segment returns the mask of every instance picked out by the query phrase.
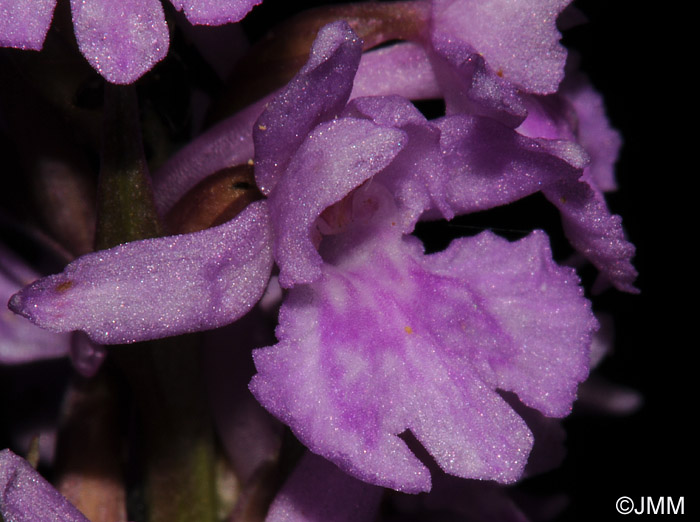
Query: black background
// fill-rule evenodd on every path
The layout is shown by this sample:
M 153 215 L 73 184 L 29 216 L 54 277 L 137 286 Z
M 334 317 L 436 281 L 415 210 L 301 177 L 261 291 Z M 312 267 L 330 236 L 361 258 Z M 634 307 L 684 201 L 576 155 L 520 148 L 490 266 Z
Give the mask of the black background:
M 560 520 L 613 520 L 625 518 L 615 512 L 615 500 L 624 495 L 636 501 L 641 497 L 685 496 L 685 515 L 695 513 L 696 488 L 690 486 L 696 459 L 694 424 L 697 409 L 691 383 L 696 369 L 690 355 L 698 348 L 693 335 L 697 321 L 697 277 L 694 246 L 697 227 L 693 210 L 697 191 L 688 138 L 698 136 L 690 125 L 695 111 L 692 100 L 696 86 L 687 73 L 691 65 L 685 14 L 662 3 L 644 4 L 628 1 L 579 1 L 574 3 L 588 15 L 588 23 L 568 32 L 564 42 L 582 52 L 582 68 L 589 73 L 595 86 L 604 94 L 611 123 L 622 132 L 624 143 L 617 171 L 620 190 L 607 199 L 613 211 L 622 215 L 628 236 L 637 247 L 635 265 L 639 271 L 639 296 L 605 293 L 596 304 L 615 315 L 616 330 L 615 352 L 597 370 L 608 379 L 640 391 L 645 401 L 638 413 L 622 418 L 574 415 L 566 421 L 569 453 L 563 469 L 553 475 L 552 484 L 569 494 L 572 502 Z M 630 515 L 631 519 L 665 519 L 673 517 Z

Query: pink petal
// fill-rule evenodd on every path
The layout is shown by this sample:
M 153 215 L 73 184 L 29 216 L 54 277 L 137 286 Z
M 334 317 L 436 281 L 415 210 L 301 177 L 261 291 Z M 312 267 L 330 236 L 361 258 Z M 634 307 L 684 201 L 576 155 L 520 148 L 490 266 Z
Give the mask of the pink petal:
M 374 96 L 354 99 L 347 105 L 344 115 L 367 118 L 378 125 L 395 127 L 406 133 L 406 146 L 399 152 L 390 165 L 379 174 L 377 179 L 393 194 L 402 216 L 401 221 L 402 230 L 407 233 L 412 232 L 419 217 L 429 209 L 437 209 L 447 220 L 455 216 L 446 199 L 449 171 L 443 162 L 443 154 L 440 148 L 440 132 L 437 126 L 430 123 L 409 100 L 398 96 Z
M 635 253 L 635 247 L 626 239 L 620 216 L 611 214 L 601 194 L 585 181 L 562 180 L 558 183 L 543 190 L 544 195 L 560 210 L 563 227 L 567 237 L 574 248 L 582 254 L 598 268 L 602 277 L 620 290 L 633 293 L 639 292 L 634 283 L 638 274 L 631 261 Z M 604 282 L 597 282 L 599 288 Z
M 64 522 L 90 522 L 86 518 L 42 477 L 30 464 L 7 449 L 0 451 L 0 518 L 8 522 L 34 522 L 41 521 Z
M 566 58 L 566 49 L 558 43 L 561 36 L 556 27 L 556 17 L 572 0 L 491 0 L 485 1 L 463 0 L 433 0 L 433 22 L 436 29 L 455 39 L 460 39 L 472 46 L 479 54 L 483 55 L 490 68 L 525 91 L 540 94 L 555 92 L 563 78 Z
M 430 57 L 437 81 L 442 90 L 446 105 L 447 115 L 463 113 L 486 116 L 496 119 L 511 127 L 519 125 L 526 118 L 526 110 L 520 94 L 512 83 L 502 78 L 485 61 L 483 56 L 471 45 L 442 32 L 434 31 L 431 37 Z
M 358 66 L 362 49 L 361 41 L 345 22 L 335 22 L 324 27 L 320 30 L 312 47 L 308 62 L 280 93 L 272 100 L 258 120 L 254 129 L 256 180 L 261 192 L 269 194 L 286 168 L 297 149 L 306 138 L 307 134 L 320 123 L 331 119 L 341 112 L 350 95 L 353 79 Z
M 449 185 L 448 200 L 455 213 L 473 212 L 512 202 L 540 190 L 559 209 L 565 232 L 572 246 L 596 266 L 607 280 L 623 291 L 637 292 L 633 284 L 638 274 L 631 263 L 635 248 L 625 238 L 620 217 L 610 213 L 601 194 L 586 179 L 583 169 L 588 163 L 588 156 L 575 142 L 528 138 L 497 122 L 486 118 L 463 116 L 445 117 L 435 123 L 442 129 L 441 144 L 446 164 L 453 171 Z
M 583 172 L 570 163 L 584 162 L 586 158 L 580 149 L 575 159 L 564 150 L 555 150 L 556 145 L 567 145 L 562 143 L 534 140 L 521 135 L 505 125 L 488 118 L 462 115 L 444 118 L 436 122 L 442 131 L 441 144 L 446 163 L 451 171 L 448 199 L 455 213 L 466 213 L 483 210 L 515 201 L 564 179 L 576 182 Z M 569 162 L 560 157 L 565 156 Z
M 254 7 L 262 2 L 262 0 L 171 0 L 172 5 L 179 11 L 184 11 L 187 18 L 192 24 L 215 25 L 220 25 L 232 22 L 237 22 L 244 18 Z
M 308 448 L 332 461 L 343 470 L 367 482 L 408 492 L 426 491 L 430 486 L 428 471 L 397 435 L 409 428 L 445 471 L 456 476 L 511 482 L 520 477 L 533 441 L 526 424 L 494 390 L 498 388 L 516 392 L 524 403 L 549 415 L 564 416 L 570 409 L 577 385 L 587 374 L 590 339 L 596 324 L 573 270 L 554 265 L 544 234 L 537 232 L 514 244 L 488 233 L 456 241 L 444 252 L 424 257 L 420 243 L 404 237 L 391 223 L 396 213 L 379 210 L 368 224 L 352 226 L 346 233 L 325 237 L 320 250 L 327 262 L 317 283 L 292 288 L 281 310 L 277 345 L 253 352 L 258 373 L 251 381 L 251 390 L 261 403 L 290 427 Z M 378 184 L 375 180 L 363 198 L 371 197 Z
M 567 415 L 575 398 L 576 385 L 588 375 L 589 351 L 593 333 L 598 327 L 574 270 L 556 265 L 552 260 L 546 235 L 538 230 L 522 240 L 512 243 L 489 233 L 457 240 L 446 250 L 428 257 L 433 271 L 445 277 L 457 277 L 470 282 L 470 290 L 481 297 L 480 306 L 499 321 L 500 339 L 490 332 L 493 327 L 484 316 L 482 327 L 478 326 L 474 315 L 469 326 L 478 340 L 472 346 L 474 357 L 488 364 L 481 367 L 480 375 L 484 380 L 501 389 L 515 392 L 524 403 L 548 416 L 561 417 Z M 500 357 L 492 349 L 499 344 L 502 352 Z M 477 334 L 483 326 L 483 333 Z
M 128 84 L 134 82 L 167 55 L 169 44 L 169 34 L 160 0 L 71 0 L 73 22 L 78 43 L 81 52 L 92 66 L 108 81 L 118 84 Z
M 425 50 L 419 44 L 408 42 L 402 42 L 391 46 L 374 50 L 363 54 L 355 78 L 351 98 L 366 96 L 398 95 L 414 100 L 421 99 L 442 98 L 441 91 Z
M 39 50 L 41 49 L 52 20 L 56 0 L 0 0 L 0 47 L 11 47 L 23 49 Z
M 71 345 L 71 336 L 67 334 L 58 334 L 38 328 L 15 314 L 4 305 L 16 291 L 35 280 L 39 276 L 0 244 L 0 311 L 0 364 L 19 364 L 67 356 Z
M 265 522 L 347 522 L 370 521 L 376 517 L 383 491 L 381 488 L 367 484 L 345 474 L 333 464 L 318 456 L 307 452 L 272 503 Z
M 272 264 L 266 202 L 258 202 L 251 205 L 234 219 L 223 225 L 196 233 L 134 242 L 86 255 L 69 264 L 63 273 L 43 278 L 22 290 L 11 299 L 10 307 L 40 326 L 55 331 L 84 330 L 94 342 L 105 344 L 128 343 L 218 327 L 232 322 L 247 312 L 259 299 L 266 287 Z
M 560 93 L 548 96 L 532 96 L 527 98 L 528 116 L 517 130 L 521 134 L 535 138 L 544 138 L 552 140 L 561 139 L 576 141 L 589 155 L 590 161 L 584 170 L 584 180 L 600 191 L 608 191 L 615 190 L 615 167 L 622 141 L 618 132 L 611 127 L 606 115 L 602 97 L 595 90 L 585 76 L 579 73 L 570 73 L 564 80 Z
M 320 276 L 321 259 L 311 239 L 312 228 L 316 220 L 326 208 L 339 201 L 362 183 L 387 166 L 405 144 L 405 135 L 402 131 L 376 125 L 366 120 L 351 118 L 342 118 L 318 125 L 302 144 L 269 197 L 269 208 L 275 236 L 275 259 L 280 268 L 279 282 L 282 287 L 288 288 L 296 284 L 312 282 Z
M 581 74 L 572 75 L 566 77 L 562 87 L 562 94 L 572 105 L 576 114 L 576 129 L 577 141 L 588 153 L 591 159 L 590 165 L 586 168 L 586 176 L 599 191 L 611 191 L 617 188 L 615 180 L 615 166 L 622 143 L 622 139 L 619 133 L 611 127 L 607 117 L 602 96 L 595 90 L 586 77 Z

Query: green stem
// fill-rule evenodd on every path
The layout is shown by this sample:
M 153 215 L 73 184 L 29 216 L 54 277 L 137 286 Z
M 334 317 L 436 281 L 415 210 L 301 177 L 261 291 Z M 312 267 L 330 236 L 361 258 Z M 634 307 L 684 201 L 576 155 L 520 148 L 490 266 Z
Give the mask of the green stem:
M 144 493 L 146 504 L 146 521 L 155 522 L 216 521 L 217 507 L 215 472 L 215 440 L 199 370 L 196 336 L 187 336 L 121 347 L 116 355 L 127 376 L 138 404 L 144 435 L 146 462 Z
M 213 425 L 206 407 L 205 393 L 201 382 L 196 336 L 187 336 L 114 348 L 111 353 L 126 377 L 139 411 L 144 446 L 143 495 L 145 502 L 145 521 L 150 522 L 216 522 L 215 445 Z M 99 249 L 109 248 L 118 244 L 163 235 L 155 205 L 141 140 L 138 106 L 134 88 L 106 84 L 102 157 L 98 190 L 98 219 L 95 245 Z
M 154 237 L 162 236 L 162 230 L 154 203 L 150 180 L 142 146 L 137 99 L 135 89 L 130 86 L 119 86 L 106 83 L 103 122 L 103 133 L 102 152 L 98 191 L 98 210 L 96 240 L 96 250 L 105 249 L 125 242 Z

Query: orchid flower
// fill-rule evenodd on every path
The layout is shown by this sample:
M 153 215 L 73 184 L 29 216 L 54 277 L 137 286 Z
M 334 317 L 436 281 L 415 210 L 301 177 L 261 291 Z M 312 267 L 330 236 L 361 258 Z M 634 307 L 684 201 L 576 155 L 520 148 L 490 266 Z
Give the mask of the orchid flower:
M 118 2 L 99 0 L 71 0 L 72 17 L 79 48 L 92 67 L 108 81 L 118 84 L 127 84 L 135 81 L 166 56 L 169 45 L 169 34 L 162 5 L 159 0 L 125 0 Z M 53 16 L 57 0 L 0 0 L 0 46 L 36 50 L 41 50 Z M 171 0 L 176 10 L 183 12 L 191 24 L 216 25 L 240 21 L 260 0 Z
M 511 485 L 530 471 L 548 468 L 561 458 L 560 446 L 543 455 L 534 450 L 535 440 L 559 435 L 557 420 L 570 414 L 580 384 L 588 377 L 598 324 L 575 269 L 555 262 L 546 233 L 538 229 L 513 242 L 488 231 L 455 239 L 442 251 L 428 253 L 414 233 L 419 221 L 444 220 L 509 204 L 539 191 L 557 208 L 570 244 L 598 268 L 601 282 L 634 293 L 633 246 L 626 240 L 620 218 L 609 213 L 602 192 L 615 188 L 612 169 L 621 141 L 606 121 L 600 98 L 568 62 L 555 22 L 570 0 L 506 1 L 437 0 L 391 4 L 417 17 L 414 39 L 364 53 L 362 40 L 346 21 L 334 21 L 320 27 L 305 64 L 288 83 L 201 135 L 154 174 L 154 203 L 162 215 L 185 212 L 180 204 L 227 169 L 253 169 L 257 200 L 208 221 L 203 230 L 125 243 L 76 258 L 60 273 L 41 278 L 11 296 L 9 308 L 57 336 L 82 330 L 97 346 L 132 343 L 219 328 L 209 339 L 246 338 L 247 322 L 220 329 L 246 316 L 277 283 L 281 289 L 276 340 L 259 341 L 251 354 L 256 368 L 248 387 L 259 404 L 285 425 L 308 450 L 270 508 L 269 520 L 350 520 L 360 512 L 333 508 L 330 496 L 311 498 L 309 492 L 322 486 L 348 506 L 363 498 L 362 516 L 372 518 L 385 488 L 403 493 L 427 492 L 451 476 Z M 110 7 L 93 0 L 72 5 L 80 50 L 109 81 L 128 84 L 163 57 L 168 40 L 162 8 L 156 1 Z M 251 482 L 281 447 L 279 425 L 257 406 L 241 384 L 249 375 L 237 367 L 235 386 L 228 382 L 215 346 L 206 348 L 213 396 L 225 389 L 237 406 L 213 397 L 219 431 L 233 435 L 223 443 L 240 476 Z M 208 3 L 172 1 L 194 23 L 221 23 L 245 16 L 255 1 L 228 2 L 241 10 L 235 16 Z M 139 13 L 145 28 L 122 62 L 102 34 L 124 37 L 139 24 L 113 22 L 124 13 Z M 46 2 L 47 15 L 24 36 L 12 25 L 0 26 L 14 46 L 41 46 L 54 4 Z M 444 98 L 445 114 L 430 120 L 411 101 L 423 98 Z M 80 357 L 89 373 L 97 371 L 103 349 L 84 344 Z M 253 439 L 252 430 L 261 433 L 258 452 L 236 446 L 242 438 Z M 107 28 L 97 33 L 87 20 L 98 11 Z M 518 521 L 520 512 L 507 504 L 507 515 Z
M 417 43 L 402 43 L 377 51 L 361 73 L 369 77 L 360 81 L 361 92 L 385 88 L 395 77 L 402 93 L 414 95 L 425 90 L 433 96 L 435 88 L 445 98 L 447 115 L 484 115 L 539 141 L 539 145 L 583 172 L 579 179 L 563 180 L 546 188 L 523 184 L 517 177 L 499 178 L 482 176 L 481 185 L 489 184 L 494 195 L 501 186 L 500 200 L 475 198 L 473 193 L 463 193 L 464 182 L 458 179 L 448 187 L 450 203 L 456 213 L 470 212 L 510 202 L 539 190 L 559 209 L 566 234 L 573 246 L 600 270 L 599 289 L 609 282 L 622 291 L 637 292 L 633 284 L 638 274 L 630 262 L 635 249 L 626 239 L 619 217 L 610 214 L 600 191 L 614 189 L 613 169 L 621 139 L 608 125 L 598 96 L 580 73 L 566 70 L 567 53 L 559 42 L 560 35 L 556 27 L 557 16 L 570 2 L 566 0 L 472 2 L 468 0 L 432 0 L 429 30 Z M 446 147 L 464 164 L 465 154 L 454 141 Z
M 13 297 L 11 307 L 41 325 L 56 330 L 84 329 L 96 342 L 126 342 L 218 326 L 245 313 L 262 294 L 271 269 L 271 253 L 280 269 L 279 283 L 290 291 L 280 311 L 279 344 L 254 354 L 258 371 L 250 387 L 260 402 L 288 425 L 311 450 L 325 456 L 349 473 L 374 484 L 410 492 L 430 490 L 429 472 L 397 436 L 409 429 L 447 472 L 460 476 L 512 482 L 521 475 L 533 440 L 527 426 L 494 390 L 513 390 L 525 403 L 555 417 L 569 413 L 577 384 L 587 376 L 588 348 L 597 325 L 572 270 L 554 265 L 545 236 L 537 232 L 514 244 L 488 233 L 454 242 L 446 251 L 426 256 L 419 242 L 409 234 L 423 211 L 434 210 L 453 215 L 444 190 L 461 170 L 446 161 L 445 136 L 464 141 L 478 168 L 484 135 L 490 137 L 489 149 L 509 160 L 499 175 L 517 177 L 520 168 L 540 173 L 537 185 L 578 177 L 577 171 L 547 149 L 486 118 L 457 116 L 430 123 L 406 100 L 395 97 L 357 99 L 347 105 L 351 84 L 361 56 L 360 42 L 346 23 L 330 24 L 319 33 L 307 65 L 266 107 L 254 127 L 257 184 L 268 199 L 251 205 L 230 223 L 198 233 L 133 243 L 79 258 L 61 274 L 40 280 Z M 157 288 L 169 295 L 154 308 L 149 297 Z M 486 183 L 484 197 L 499 200 L 502 192 L 490 193 Z

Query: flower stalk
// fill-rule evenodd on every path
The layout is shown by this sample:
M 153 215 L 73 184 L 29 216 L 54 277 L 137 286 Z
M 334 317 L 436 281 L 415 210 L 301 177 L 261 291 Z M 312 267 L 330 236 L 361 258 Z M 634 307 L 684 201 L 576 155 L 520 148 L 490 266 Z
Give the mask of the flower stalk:
M 126 242 L 159 236 L 163 233 L 155 207 L 148 170 L 143 151 L 136 94 L 133 86 L 118 86 L 106 83 L 103 119 L 103 133 L 102 152 L 98 191 L 98 215 L 95 247 L 98 251 Z
M 120 347 L 112 352 L 127 380 L 137 409 L 144 442 L 145 462 L 142 477 L 145 522 L 182 522 L 194 520 L 205 522 L 216 520 L 215 455 L 214 436 L 199 375 L 199 358 L 192 338 L 173 338 Z M 163 229 L 154 205 L 149 174 L 142 146 L 136 93 L 133 87 L 105 84 L 104 136 L 98 195 L 98 219 L 95 245 L 97 249 L 105 249 L 121 243 L 160 236 Z

